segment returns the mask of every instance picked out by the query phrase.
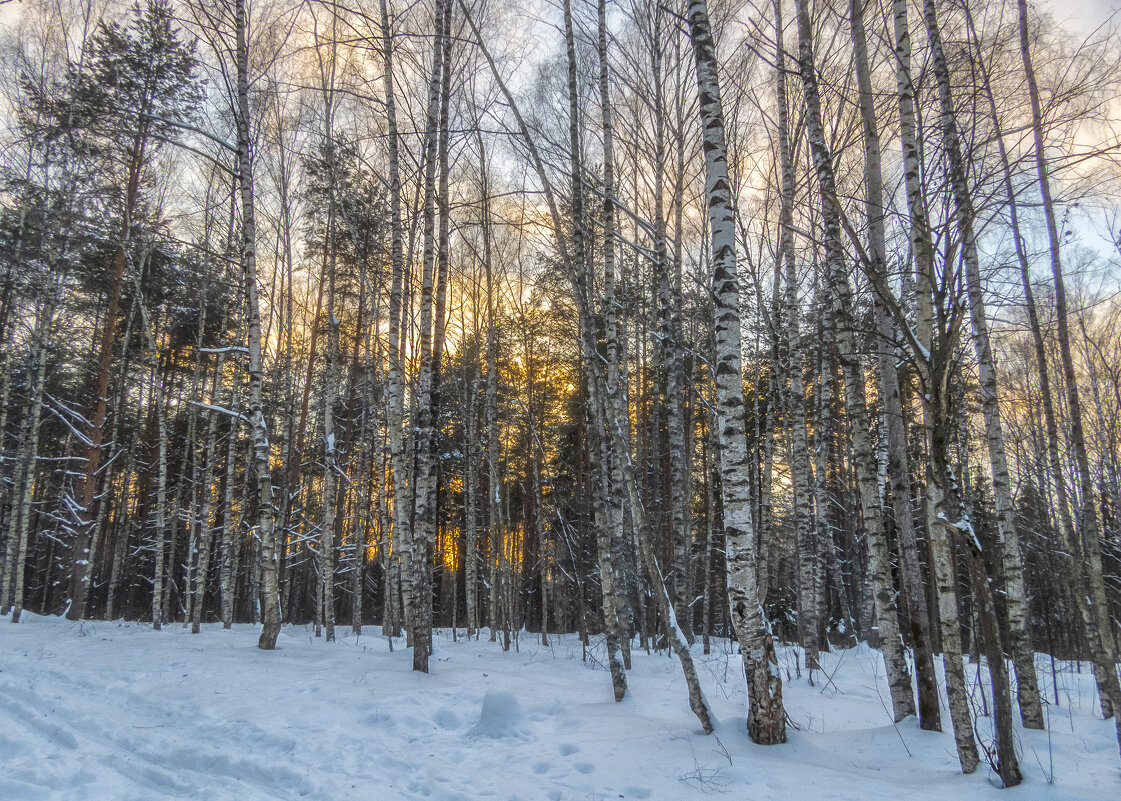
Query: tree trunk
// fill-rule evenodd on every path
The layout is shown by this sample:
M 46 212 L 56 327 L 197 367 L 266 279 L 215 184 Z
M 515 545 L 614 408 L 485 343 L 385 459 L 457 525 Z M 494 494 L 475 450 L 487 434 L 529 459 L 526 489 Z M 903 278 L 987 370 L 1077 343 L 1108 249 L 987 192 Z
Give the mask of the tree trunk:
M 108 305 L 100 333 L 98 368 L 95 384 L 95 407 L 91 417 L 85 466 L 74 546 L 74 559 L 70 588 L 71 602 L 66 613 L 68 620 L 79 621 L 85 614 L 91 574 L 93 555 L 91 545 L 97 538 L 96 528 L 97 520 L 92 511 L 96 495 L 104 429 L 108 408 L 108 386 L 115 342 L 120 295 L 132 230 L 132 216 L 137 204 L 142 168 L 144 163 L 146 139 L 138 136 L 133 143 L 124 198 L 124 212 L 108 298 Z
M 441 277 L 446 274 L 446 255 L 437 240 L 437 169 L 440 165 L 443 82 L 446 51 L 445 39 L 450 36 L 450 0 L 437 0 L 434 9 L 436 32 L 433 43 L 425 137 L 425 154 L 423 238 L 423 272 L 421 289 L 418 400 L 414 455 L 416 467 L 414 505 L 414 528 L 410 550 L 410 570 L 406 577 L 406 585 L 412 598 L 413 614 L 411 634 L 414 670 L 428 672 L 432 619 L 432 569 L 430 550 L 434 547 L 437 517 L 436 408 L 439 398 L 439 360 L 442 347 L 443 311 L 440 301 Z M 443 215 L 442 203 L 438 214 Z
M 199 491 L 203 495 L 196 525 L 198 532 L 195 536 L 209 543 L 213 537 L 212 514 L 215 490 L 213 486 L 215 457 L 217 450 L 218 414 L 212 410 L 207 410 L 207 435 L 204 450 L 204 464 Z M 221 613 L 224 629 L 232 626 L 232 596 L 229 571 L 230 563 L 227 532 L 231 510 L 227 507 L 224 514 L 223 536 L 219 539 L 221 556 L 219 587 Z M 217 361 L 210 393 L 213 404 L 218 398 L 225 355 L 220 354 Z M 199 608 L 197 618 L 192 615 L 192 631 L 197 633 L 196 618 L 201 623 L 201 597 L 196 604 Z M 229 438 L 231 445 L 236 439 L 236 426 L 231 426 Z M 231 411 L 237 412 L 236 386 L 231 404 Z
M 811 478 L 805 407 L 805 395 L 799 315 L 798 284 L 794 247 L 793 212 L 795 181 L 786 88 L 786 64 L 781 0 L 774 0 L 776 54 L 780 62 L 775 72 L 778 113 L 778 131 L 781 180 L 780 201 L 780 258 L 784 266 L 785 284 L 784 321 L 786 328 L 786 362 L 784 369 L 790 382 L 789 390 L 785 394 L 790 417 L 791 447 L 790 463 L 793 504 L 794 535 L 799 561 L 799 621 L 803 646 L 816 664 L 817 634 L 816 596 L 812 566 L 815 558 L 815 532 L 813 508 L 810 493 Z M 824 472 L 820 470 L 818 488 L 825 493 Z M 814 633 L 812 647 L 805 636 L 808 627 Z M 825 505 L 818 503 L 819 514 L 824 515 Z
M 257 510 L 257 538 L 259 543 L 261 610 L 263 624 L 258 646 L 265 650 L 274 650 L 280 627 L 280 605 L 270 459 L 269 431 L 263 405 L 264 370 L 256 266 L 256 231 L 253 165 L 250 150 L 252 140 L 250 128 L 248 30 L 247 0 L 235 0 L 236 74 L 236 124 L 242 230 L 242 264 L 246 297 L 246 324 L 249 350 L 248 419 L 252 434 L 253 464 Z
M 691 624 L 688 557 L 689 533 L 687 507 L 691 494 L 688 457 L 685 440 L 684 405 L 683 349 L 679 337 L 680 323 L 671 274 L 666 232 L 667 221 L 664 209 L 666 148 L 663 54 L 662 9 L 658 7 L 653 10 L 653 33 L 651 48 L 653 79 L 654 128 L 655 152 L 652 166 L 654 187 L 654 257 L 658 319 L 658 352 L 665 380 L 664 408 L 668 469 L 665 501 L 669 506 L 671 568 L 669 572 L 671 592 L 676 616 L 687 640 L 691 645 L 694 640 Z
M 324 470 L 318 568 L 319 591 L 327 642 L 335 641 L 335 613 L 334 590 L 335 546 L 334 536 L 336 524 L 337 486 L 340 467 L 334 417 L 338 389 L 339 335 L 339 321 L 335 315 L 335 202 L 334 198 L 335 166 L 334 143 L 328 126 L 329 170 L 329 205 L 327 227 L 328 281 L 326 314 L 328 329 L 328 338 L 322 404 L 324 435 Z
M 924 190 L 911 69 L 911 52 L 907 0 L 893 0 L 897 88 L 905 187 L 910 225 L 909 231 L 915 278 L 917 340 L 929 355 L 932 347 L 934 253 Z M 934 635 L 911 506 L 910 471 L 906 460 L 906 435 L 895 420 L 894 409 L 887 409 L 889 460 L 899 539 L 900 561 L 916 662 L 920 725 L 924 730 L 941 731 L 941 712 L 933 660 Z M 892 403 L 895 395 L 887 390 L 884 403 Z M 923 353 L 912 354 L 916 360 L 923 360 Z
M 604 167 L 603 237 L 605 332 L 609 369 L 614 372 L 607 377 L 609 386 L 618 385 L 616 345 L 618 333 L 614 306 L 615 238 L 614 128 L 609 78 L 608 36 L 606 13 L 607 0 L 598 0 L 598 47 L 599 85 Z M 619 539 L 614 536 L 610 465 L 601 458 L 593 470 L 598 486 L 592 503 L 598 508 L 594 520 L 603 615 L 603 628 L 615 702 L 622 701 L 626 694 L 627 684 L 620 647 L 620 623 L 618 602 L 616 545 Z M 602 434 L 589 425 L 588 438 L 596 448 L 601 447 Z M 566 18 L 566 32 L 571 26 L 570 11 Z
M 624 483 L 635 529 L 640 541 L 642 558 L 661 615 L 665 623 L 667 639 L 682 667 L 689 693 L 690 706 L 707 734 L 713 731 L 712 721 L 698 681 L 692 657 L 674 617 L 671 603 L 648 534 L 636 473 L 627 442 L 629 427 L 626 404 L 617 386 L 609 393 L 597 350 L 581 240 L 573 236 L 574 248 L 570 248 L 564 233 L 558 203 L 539 151 L 520 112 L 493 59 L 464 0 L 460 0 L 460 6 L 492 74 L 510 108 L 545 194 L 560 260 L 567 272 L 577 304 L 585 373 L 589 381 L 589 401 L 595 413 L 596 427 L 608 430 L 612 444 L 612 456 L 623 468 Z M 570 80 L 570 142 L 575 123 L 577 98 Z M 573 185 L 578 185 L 579 174 L 571 175 Z M 578 223 L 573 229 L 576 235 L 581 230 Z
M 402 353 L 404 345 L 403 300 L 405 273 L 398 129 L 397 125 L 393 59 L 393 37 L 386 0 L 380 0 L 382 59 L 387 127 L 388 168 L 390 211 L 390 240 L 392 267 L 388 330 L 388 383 L 385 404 L 390 447 L 392 490 L 386 499 L 394 504 L 393 538 L 394 564 L 390 574 L 397 578 L 391 584 L 406 584 L 401 589 L 404 616 L 409 626 L 412 606 L 407 581 L 401 578 L 411 573 L 410 555 L 412 538 L 409 514 L 412 504 L 404 439 L 404 384 Z
M 30 369 L 31 376 L 27 408 L 21 432 L 15 473 L 13 477 L 17 491 L 14 513 L 9 530 L 9 563 L 5 588 L 11 587 L 11 623 L 19 623 L 24 603 L 26 561 L 31 511 L 37 469 L 36 464 L 50 337 L 54 319 L 53 286 L 46 288 L 36 318 L 36 323 L 32 338 Z
M 1031 57 L 1026 0 L 1018 0 L 1020 43 L 1031 105 L 1033 141 L 1038 179 L 1048 236 L 1051 268 L 1055 291 L 1055 306 L 1059 349 L 1070 417 L 1070 440 L 1074 453 L 1082 496 L 1081 501 L 1082 549 L 1070 547 L 1075 576 L 1075 590 L 1085 602 L 1087 631 L 1092 658 L 1096 667 L 1102 711 L 1106 717 L 1115 716 L 1118 740 L 1121 746 L 1121 715 L 1116 714 L 1121 703 L 1121 692 L 1116 669 L 1117 657 L 1113 627 L 1105 594 L 1100 547 L 1101 529 L 1094 497 L 1094 488 L 1085 441 L 1080 396 L 1070 343 L 1068 315 L 1059 236 L 1047 165 L 1040 98 Z M 1077 580 L 1079 571 L 1088 574 L 1082 581 Z M 1081 549 L 1084 558 L 1080 561 L 1077 555 Z M 1060 472 L 1055 480 L 1062 481 Z
M 859 88 L 859 100 L 864 136 L 866 207 L 870 268 L 881 274 L 886 272 L 886 250 L 880 141 L 877 124 L 864 20 L 864 0 L 850 0 L 850 15 Z M 876 535 L 868 538 L 869 558 L 873 575 L 877 618 L 883 640 L 882 645 L 896 721 L 915 713 L 915 704 L 898 621 L 894 587 L 891 576 L 889 544 L 881 520 L 875 528 Z M 903 461 L 906 457 L 905 442 L 901 443 L 903 422 L 894 354 L 889 344 L 894 338 L 887 313 L 878 298 L 873 301 L 878 334 L 888 336 L 880 342 L 877 355 L 881 389 L 888 426 L 895 429 L 896 451 L 894 460 L 889 442 L 889 472 L 894 471 L 893 487 L 903 490 L 901 499 L 910 502 L 909 481 Z M 910 508 L 895 507 L 898 516 L 906 518 L 901 525 L 911 525 Z M 870 500 L 862 495 L 862 507 Z
M 974 336 L 987 439 L 989 448 L 1003 561 L 1001 565 L 1006 591 L 1006 604 L 1011 641 L 1009 645 L 1016 668 L 1019 707 L 1024 728 L 1044 729 L 1044 719 L 1029 630 L 1030 607 L 1024 583 L 1024 567 L 1015 523 L 997 394 L 997 378 L 989 340 L 979 271 L 967 265 Z M 1029 279 L 1026 253 L 1020 236 L 1016 195 L 1013 189 L 1008 157 L 988 73 L 983 57 L 978 53 L 977 64 L 992 117 L 1002 168 L 1002 177 L 1013 230 L 1013 236 L 1028 306 L 1029 322 L 1036 340 L 1044 399 L 1045 418 L 1050 419 L 1049 430 L 1053 430 L 1054 423 L 1041 336 Z M 1071 531 L 1064 480 L 1059 494 L 1065 531 Z M 971 37 L 978 42 L 971 12 L 966 6 L 965 11 Z
M 168 431 L 165 375 L 160 370 L 154 325 L 143 294 L 142 278 L 149 255 L 147 251 L 132 275 L 138 309 L 140 313 L 145 344 L 145 353 L 152 379 L 152 401 L 157 427 L 157 469 L 154 520 L 155 558 L 151 607 L 153 628 L 160 631 L 163 621 L 167 531 L 166 511 L 168 472 Z
M 953 539 L 962 529 L 964 510 L 958 508 L 951 472 L 946 462 L 950 436 L 947 432 L 950 403 L 948 389 L 943 389 L 933 429 L 931 460 L 935 468 L 933 485 L 936 493 L 932 507 L 935 517 L 936 564 L 939 588 L 939 604 L 942 621 L 943 648 L 951 713 L 963 772 L 969 773 L 976 768 L 977 758 L 963 676 L 957 675 L 961 665 L 961 648 L 953 562 Z M 924 14 L 931 50 L 933 70 L 940 97 L 940 125 L 954 202 L 954 215 L 961 241 L 962 256 L 973 286 L 979 278 L 972 200 L 959 140 L 950 83 L 950 76 L 943 49 L 934 0 L 924 0 Z M 1010 752 L 1012 763 L 1002 762 L 999 769 L 1007 787 L 1020 782 L 1014 752 Z M 999 686 L 1000 669 L 990 664 L 994 682 L 994 693 L 1007 692 L 1007 686 Z M 998 731 L 997 739 L 1011 738 L 1011 731 Z M 964 543 L 967 549 L 981 547 L 974 541 Z M 977 307 L 977 300 L 971 297 L 971 307 Z M 976 331 L 977 316 L 974 308 L 974 326 Z
M 733 624 L 742 652 L 747 680 L 749 737 L 759 745 L 786 742 L 782 689 L 773 642 L 757 584 L 749 479 L 750 466 L 746 439 L 741 360 L 740 291 L 736 262 L 734 221 L 716 51 L 705 0 L 689 0 L 687 12 L 697 74 L 711 242 L 712 285 L 715 308 L 717 414 L 721 454 L 721 467 L 729 601 Z

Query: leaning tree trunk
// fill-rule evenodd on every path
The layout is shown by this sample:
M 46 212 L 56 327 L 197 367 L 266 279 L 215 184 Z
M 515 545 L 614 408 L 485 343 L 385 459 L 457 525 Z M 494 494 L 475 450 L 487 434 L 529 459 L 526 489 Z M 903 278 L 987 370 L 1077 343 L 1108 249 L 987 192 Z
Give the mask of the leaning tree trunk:
M 880 139 L 878 131 L 865 28 L 863 0 L 850 0 L 850 16 L 858 80 L 860 108 L 864 135 L 866 208 L 870 269 L 882 274 L 886 272 L 886 249 Z M 915 713 L 915 704 L 898 621 L 894 587 L 891 576 L 889 544 L 881 523 L 877 528 L 878 536 L 868 538 L 869 554 L 873 576 L 877 616 L 896 721 Z M 905 443 L 900 456 L 899 446 L 904 437 L 901 405 L 893 350 L 887 344 L 893 339 L 889 319 L 880 300 L 874 299 L 874 311 L 878 332 L 890 336 L 879 343 L 877 351 L 878 369 L 888 427 L 897 429 L 888 433 L 896 439 L 896 457 L 892 459 L 892 446 L 888 445 L 889 472 L 894 472 L 893 489 L 907 489 L 901 500 L 909 501 L 910 493 L 902 458 L 906 458 Z M 911 510 L 897 503 L 894 510 L 906 518 L 903 525 L 911 523 Z
M 74 545 L 74 559 L 70 586 L 71 602 L 65 616 L 74 622 L 84 617 L 91 578 L 92 564 L 95 554 L 97 518 L 93 516 L 92 509 L 97 495 L 98 475 L 102 455 L 104 431 L 108 409 L 108 386 L 113 357 L 122 284 L 133 226 L 132 216 L 137 204 L 142 171 L 145 159 L 145 137 L 137 136 L 133 142 L 124 199 L 124 212 L 108 298 L 108 306 L 98 337 L 98 367 L 95 385 L 95 407 L 91 416 L 84 473 Z
M 763 608 L 757 580 L 751 512 L 750 461 L 746 438 L 741 359 L 740 292 L 737 270 L 732 189 L 729 178 L 716 49 L 705 0 L 689 0 L 687 14 L 697 74 L 711 242 L 712 280 L 715 314 L 717 414 L 721 453 L 721 470 L 730 609 L 735 632 L 741 647 L 747 680 L 749 737 L 758 744 L 785 743 L 786 736 L 781 679 L 778 673 L 773 641 Z
M 901 570 L 915 655 L 920 724 L 924 730 L 941 731 L 941 714 L 936 674 L 934 668 L 934 634 L 920 559 L 912 507 L 906 436 L 902 426 L 902 403 L 895 415 L 895 402 L 899 394 L 891 392 L 890 376 L 885 397 L 890 470 L 898 531 Z M 907 0 L 893 0 L 897 89 L 905 189 L 909 219 L 909 232 L 915 279 L 917 340 L 929 355 L 932 347 L 934 253 L 922 176 L 922 164 L 918 141 L 918 128 L 911 71 L 911 52 Z M 913 353 L 913 359 L 928 367 L 929 360 L 922 353 Z
M 970 300 L 974 313 L 975 339 L 983 404 L 997 506 L 998 522 L 1012 533 L 1005 535 L 1002 552 L 1004 580 L 1007 587 L 1006 604 L 1019 692 L 1018 700 L 1024 728 L 1044 729 L 1044 717 L 1029 632 L 1030 607 L 1024 583 L 1024 565 L 1014 521 L 1010 486 L 999 413 L 996 372 L 988 339 L 980 278 L 969 268 Z M 1018 222 L 1018 202 L 1013 187 L 1009 162 L 988 71 L 983 58 L 977 58 L 977 63 L 992 118 L 1015 247 L 1020 268 L 1044 395 L 1044 414 L 1049 432 L 1054 432 L 1054 414 L 1051 403 L 1044 348 L 1028 273 L 1028 261 Z M 1064 533 L 1072 531 L 1064 482 L 1059 492 L 1060 510 Z M 971 12 L 966 6 L 966 19 L 974 42 L 978 42 Z
M 670 645 L 681 665 L 689 693 L 690 706 L 707 734 L 713 731 L 712 720 L 698 680 L 691 653 L 673 614 L 673 610 L 648 532 L 636 474 L 627 442 L 629 428 L 626 405 L 617 385 L 609 392 L 596 345 L 595 331 L 583 258 L 576 260 L 565 235 L 556 194 L 549 179 L 540 153 L 511 92 L 505 82 L 464 0 L 460 0 L 460 5 L 492 75 L 509 106 L 544 192 L 560 260 L 568 275 L 577 304 L 583 357 L 588 382 L 589 401 L 597 429 L 606 430 L 611 439 L 612 456 L 621 466 L 633 523 L 640 541 L 641 554 Z M 570 75 L 570 139 L 575 116 L 576 97 Z M 580 176 L 572 175 L 574 185 Z M 608 374 L 613 368 L 607 365 Z
M 962 256 L 968 274 L 975 333 L 978 329 L 978 304 L 981 308 L 980 322 L 984 324 L 978 257 L 973 224 L 975 215 L 957 128 L 948 68 L 944 53 L 934 0 L 924 0 L 924 14 L 930 44 L 933 70 L 940 97 L 940 125 L 954 203 L 954 215 L 961 241 Z M 939 564 L 940 608 L 942 615 L 944 647 L 948 691 L 964 692 L 964 687 L 954 688 L 959 680 L 956 674 L 960 666 L 960 637 L 952 561 L 952 540 L 968 528 L 963 543 L 969 558 L 975 559 L 980 548 L 965 515 L 953 498 L 954 484 L 945 460 L 949 437 L 943 436 L 949 421 L 940 418 L 933 426 L 938 435 L 931 442 L 931 459 L 935 466 L 942 503 L 935 507 L 938 528 L 945 532 L 944 553 L 935 557 Z M 1006 787 L 1020 783 L 1021 779 L 1012 740 L 1011 719 L 994 718 L 999 763 L 997 767 Z M 968 700 L 963 698 L 955 701 L 951 695 L 951 710 L 963 771 L 971 772 L 968 768 L 976 753 L 969 718 Z M 1010 692 L 1002 664 L 995 665 L 990 662 L 994 696 Z M 982 616 L 988 611 L 983 607 L 985 585 L 974 583 L 974 592 L 982 595 Z M 948 416 L 949 399 L 943 398 L 943 411 Z M 970 728 L 968 735 L 960 729 Z M 991 645 L 999 653 L 998 644 Z
M 1033 142 L 1038 179 L 1048 236 L 1051 268 L 1055 291 L 1055 307 L 1061 367 L 1066 385 L 1070 422 L 1070 437 L 1082 492 L 1081 515 L 1083 549 L 1070 548 L 1072 561 L 1077 562 L 1079 550 L 1083 551 L 1084 561 L 1072 569 L 1087 574 L 1081 582 L 1075 575 L 1076 592 L 1081 592 L 1089 614 L 1085 618 L 1090 624 L 1086 631 L 1097 673 L 1103 714 L 1115 716 L 1118 740 L 1121 745 L 1121 715 L 1116 714 L 1121 703 L 1121 693 L 1116 670 L 1117 657 L 1113 627 L 1105 594 L 1100 547 L 1101 529 L 1094 497 L 1094 488 L 1085 441 L 1080 397 L 1070 341 L 1067 305 L 1059 236 L 1046 157 L 1040 97 L 1031 57 L 1027 0 L 1018 0 L 1020 42 L 1031 107 Z
M 865 377 L 853 328 L 853 303 L 846 273 L 841 236 L 840 208 L 837 202 L 832 154 L 826 141 L 815 65 L 811 23 L 806 0 L 799 0 L 797 7 L 800 70 L 806 100 L 808 137 L 820 191 L 824 229 L 825 275 L 829 297 L 825 310 L 827 328 L 831 328 L 844 379 L 846 412 L 849 419 L 863 526 L 866 532 L 873 575 L 877 620 L 884 634 L 885 660 L 892 697 L 894 715 L 900 718 L 914 712 L 910 679 L 899 633 L 890 574 L 890 559 L 880 503 L 873 437 L 869 420 L 865 388 Z M 875 197 L 879 173 L 879 150 L 874 118 L 864 117 L 866 172 L 871 197 Z M 876 223 L 882 224 L 882 203 L 872 199 L 869 211 L 870 234 L 875 237 Z

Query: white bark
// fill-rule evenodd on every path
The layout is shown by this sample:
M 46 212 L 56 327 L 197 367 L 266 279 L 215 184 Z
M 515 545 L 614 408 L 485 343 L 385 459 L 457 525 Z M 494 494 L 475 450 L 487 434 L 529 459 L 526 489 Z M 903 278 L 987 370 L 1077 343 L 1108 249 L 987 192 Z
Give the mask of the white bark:
M 689 0 L 687 12 L 697 74 L 711 243 L 712 289 L 716 305 L 715 322 L 717 408 L 728 575 L 728 592 L 733 626 L 742 651 L 747 680 L 749 737 L 759 745 L 786 742 L 785 715 L 782 703 L 782 683 L 776 665 L 774 646 L 757 582 L 749 479 L 750 467 L 746 438 L 741 359 L 740 289 L 736 259 L 734 221 L 716 51 L 705 0 Z
M 1089 614 L 1084 616 L 1092 657 L 1096 664 L 1103 714 L 1115 716 L 1119 745 L 1121 745 L 1121 694 L 1116 667 L 1118 659 L 1112 622 L 1105 593 L 1100 546 L 1101 533 L 1084 433 L 1080 395 L 1070 342 L 1068 314 L 1060 242 L 1047 162 L 1040 99 L 1031 56 L 1027 0 L 1018 0 L 1020 44 L 1031 105 L 1032 129 L 1036 168 L 1048 236 L 1051 268 L 1055 291 L 1055 307 L 1060 357 L 1070 417 L 1070 438 L 1082 492 L 1081 511 L 1083 554 L 1086 564 L 1074 566 L 1075 588 L 1082 596 Z M 1072 561 L 1078 562 L 1077 549 L 1071 549 Z M 1079 572 L 1087 574 L 1079 581 Z
M 253 141 L 250 128 L 248 26 L 247 0 L 235 0 L 236 76 L 235 116 L 242 226 L 241 256 L 246 297 L 247 331 L 249 355 L 248 417 L 252 435 L 254 486 L 257 506 L 257 537 L 259 544 L 261 605 L 263 624 L 258 646 L 265 650 L 274 650 L 280 627 L 280 603 L 278 581 L 278 562 L 274 526 L 273 492 L 271 476 L 269 430 L 263 407 L 264 366 L 263 362 L 260 311 L 256 270 L 256 230 L 253 161 L 250 149 Z

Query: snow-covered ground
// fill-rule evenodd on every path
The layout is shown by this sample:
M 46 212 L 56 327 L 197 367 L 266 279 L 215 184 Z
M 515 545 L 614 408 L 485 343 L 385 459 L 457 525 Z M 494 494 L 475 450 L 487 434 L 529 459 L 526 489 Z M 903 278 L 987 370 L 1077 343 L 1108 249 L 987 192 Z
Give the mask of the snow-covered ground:
M 329 645 L 303 628 L 284 628 L 277 652 L 259 652 L 255 626 L 207 626 L 195 637 L 174 624 L 157 633 L 144 625 L 115 622 L 81 623 L 29 615 L 16 627 L 0 619 L 0 801 L 59 799 L 102 801 L 320 799 L 325 801 L 421 799 L 571 800 L 646 799 L 673 801 L 723 795 L 743 799 L 907 799 L 997 799 L 1002 794 L 987 766 L 968 778 L 959 773 L 951 735 L 922 732 L 914 721 L 892 726 L 880 656 L 865 648 L 825 655 L 814 686 L 794 677 L 784 687 L 792 723 L 788 745 L 763 749 L 746 738 L 740 661 L 722 641 L 708 657 L 695 650 L 704 691 L 719 721 L 715 736 L 704 736 L 692 715 L 676 660 L 636 651 L 629 696 L 621 705 L 612 702 L 608 673 L 593 658 L 584 663 L 576 637 L 553 637 L 549 648 L 524 635 L 519 652 L 504 653 L 496 643 L 438 637 L 431 676 L 411 672 L 411 653 L 399 645 L 392 654 L 376 629 L 358 639 L 340 626 L 340 641 Z M 1098 719 L 1090 672 L 1060 664 L 1058 706 L 1049 706 L 1050 732 L 1018 732 L 1025 783 L 1007 796 L 1024 799 L 1115 799 L 1121 796 L 1121 767 L 1112 723 Z M 1050 661 L 1040 659 L 1041 677 L 1050 697 L 1053 693 Z M 793 651 L 783 649 L 782 661 L 793 672 Z

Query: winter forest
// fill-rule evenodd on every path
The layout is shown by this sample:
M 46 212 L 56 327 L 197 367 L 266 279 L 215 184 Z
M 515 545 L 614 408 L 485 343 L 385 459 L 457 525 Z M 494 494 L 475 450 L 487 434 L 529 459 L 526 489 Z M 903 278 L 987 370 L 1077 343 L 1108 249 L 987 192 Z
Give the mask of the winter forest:
M 880 798 L 874 787 L 974 799 L 1022 784 L 1055 798 L 1111 798 L 1121 786 L 1121 22 L 1104 7 L 1086 24 L 1060 1 L 983 0 L 0 0 L 0 613 L 0 696 L 0 798 L 603 798 L 784 797 L 759 777 L 805 774 L 820 798 Z M 158 707 L 217 737 L 244 756 L 163 758 L 130 777 L 74 767 L 114 744 L 135 761 L 153 741 L 95 728 L 106 715 L 148 730 Z M 567 774 L 531 755 L 577 748 L 548 728 L 563 717 L 592 758 L 598 736 L 622 750 Z M 295 686 L 322 683 L 329 693 L 287 724 L 264 721 Z M 365 777 L 380 753 L 400 773 L 461 774 L 424 787 Z M 284 751 L 282 731 L 319 730 L 318 752 Z M 435 713 L 421 735 L 398 708 L 428 696 Z M 506 751 L 527 777 L 483 792 Z M 44 748 L 66 751 L 54 785 L 40 762 Z M 179 694 L 173 681 L 195 669 L 208 686 Z M 394 712 L 356 712 L 390 690 Z M 231 693 L 202 713 L 190 693 Z M 669 768 L 683 747 L 693 762 Z

